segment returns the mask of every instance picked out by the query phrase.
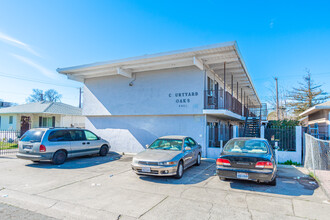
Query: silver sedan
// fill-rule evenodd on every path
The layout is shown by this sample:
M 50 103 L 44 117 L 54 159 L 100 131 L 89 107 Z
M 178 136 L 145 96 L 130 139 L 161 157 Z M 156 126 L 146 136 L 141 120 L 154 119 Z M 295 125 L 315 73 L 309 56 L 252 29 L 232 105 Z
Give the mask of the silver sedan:
M 174 176 L 179 179 L 183 176 L 184 170 L 188 168 L 193 165 L 200 165 L 201 161 L 201 157 L 202 149 L 200 145 L 196 141 L 190 137 L 182 136 L 165 136 L 159 138 L 153 142 L 149 147 L 147 144 L 147 149 L 139 153 L 133 158 L 132 163 L 132 169 L 138 174 L 160 176 Z

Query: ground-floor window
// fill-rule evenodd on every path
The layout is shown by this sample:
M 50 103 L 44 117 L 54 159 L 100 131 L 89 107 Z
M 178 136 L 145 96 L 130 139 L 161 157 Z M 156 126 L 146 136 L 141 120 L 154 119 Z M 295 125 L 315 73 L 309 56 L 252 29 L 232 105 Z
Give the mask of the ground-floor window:
M 54 116 L 52 117 L 39 117 L 39 127 L 55 127 L 55 118 Z
M 226 122 L 209 122 L 207 123 L 208 135 L 209 142 L 208 146 L 211 147 L 221 147 L 221 142 L 223 146 L 229 140 L 232 138 L 232 126 L 230 123 Z

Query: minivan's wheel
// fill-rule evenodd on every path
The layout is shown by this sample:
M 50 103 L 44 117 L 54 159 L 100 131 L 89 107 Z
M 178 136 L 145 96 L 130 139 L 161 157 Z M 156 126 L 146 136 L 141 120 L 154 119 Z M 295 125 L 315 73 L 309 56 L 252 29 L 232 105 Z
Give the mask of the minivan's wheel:
M 183 164 L 182 161 L 180 161 L 177 168 L 177 172 L 175 176 L 176 179 L 178 179 L 182 178 L 184 170 Z
M 197 157 L 195 165 L 198 166 L 201 164 L 201 154 L 199 153 Z
M 60 150 L 56 152 L 55 151 L 55 155 L 54 153 L 52 160 L 52 163 L 56 165 L 59 165 L 64 163 L 67 157 L 66 152 L 62 151 L 64 150 Z
M 272 186 L 276 186 L 276 177 L 270 182 L 267 183 Z
M 107 146 L 105 145 L 104 145 L 100 148 L 99 155 L 102 156 L 106 156 L 107 155 L 109 150 Z

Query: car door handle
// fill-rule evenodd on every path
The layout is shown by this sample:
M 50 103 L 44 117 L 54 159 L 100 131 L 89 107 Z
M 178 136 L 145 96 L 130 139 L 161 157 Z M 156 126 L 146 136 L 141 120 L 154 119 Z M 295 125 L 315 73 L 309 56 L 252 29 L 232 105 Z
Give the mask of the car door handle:
M 81 144 L 85 145 L 87 143 L 84 142 Z
M 87 144 L 90 144 L 90 142 L 87 142 Z

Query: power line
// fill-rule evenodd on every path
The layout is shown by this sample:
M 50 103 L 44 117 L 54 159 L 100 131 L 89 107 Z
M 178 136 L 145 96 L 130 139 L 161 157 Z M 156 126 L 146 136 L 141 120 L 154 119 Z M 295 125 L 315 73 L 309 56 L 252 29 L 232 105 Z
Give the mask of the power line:
M 66 85 L 59 84 L 48 82 L 32 79 L 20 77 L 19 76 L 15 76 L 3 73 L 4 72 L 0 72 L 0 76 L 3 77 L 12 78 L 25 81 L 37 82 L 40 83 L 53 85 L 60 86 L 64 87 L 75 88 L 79 89 L 81 87 L 78 87 Z

